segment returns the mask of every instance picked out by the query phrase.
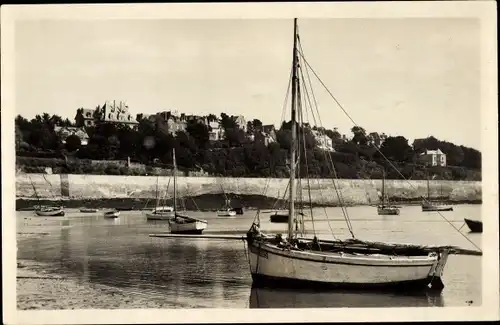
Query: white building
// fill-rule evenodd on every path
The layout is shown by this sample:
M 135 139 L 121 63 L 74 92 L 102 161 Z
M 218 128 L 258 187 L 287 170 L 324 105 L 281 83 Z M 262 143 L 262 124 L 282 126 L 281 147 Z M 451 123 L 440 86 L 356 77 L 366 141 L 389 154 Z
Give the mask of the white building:
M 332 139 L 325 134 L 316 130 L 311 130 L 314 137 L 317 143 L 317 147 L 322 150 L 330 151 L 334 151 Z

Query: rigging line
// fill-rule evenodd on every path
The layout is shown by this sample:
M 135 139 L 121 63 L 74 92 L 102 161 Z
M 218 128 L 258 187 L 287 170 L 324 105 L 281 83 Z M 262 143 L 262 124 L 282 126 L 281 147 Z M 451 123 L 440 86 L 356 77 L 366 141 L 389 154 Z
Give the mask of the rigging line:
M 313 98 L 319 121 L 319 124 L 322 129 L 322 123 L 321 118 L 319 113 L 318 106 L 315 95 L 314 94 L 314 90 L 311 83 L 311 79 L 308 70 L 306 65 L 306 73 L 310 88 L 311 88 L 311 94 Z M 341 209 L 344 215 L 345 220 L 346 218 L 346 223 L 348 223 L 348 227 L 352 227 L 349 216 L 347 210 L 342 203 L 343 203 L 343 197 L 341 192 L 336 192 L 337 195 L 341 204 Z M 298 40 L 300 51 L 300 56 L 304 61 L 304 57 L 300 39 Z M 313 117 L 314 122 L 316 123 L 316 118 L 313 110 L 312 109 L 312 105 L 310 104 L 311 108 L 311 112 Z M 338 178 L 333 161 L 331 161 L 333 169 L 334 169 L 334 175 Z M 319 130 L 320 134 L 324 135 L 324 132 L 321 130 Z M 308 99 L 310 103 L 310 100 L 307 92 L 306 94 Z M 331 169 L 329 165 L 329 167 L 331 173 Z M 336 180 L 332 180 L 333 183 Z
M 336 98 L 326 86 L 318 75 L 310 65 L 304 57 L 302 53 L 299 53 L 305 63 L 311 70 L 318 80 L 328 93 L 341 109 L 344 113 L 355 126 L 359 127 L 357 124 L 347 112 Z M 480 251 L 483 251 L 476 244 L 456 228 L 444 215 L 439 212 L 441 211 L 436 211 L 441 217 L 461 235 L 469 242 Z M 376 146 L 374 146 L 379 154 L 388 162 L 391 167 L 395 169 L 398 174 L 414 189 L 415 188 L 394 165 Z M 426 202 L 430 202 L 422 196 L 420 197 Z
M 306 65 L 306 73 L 310 88 L 311 88 L 311 94 L 313 98 L 319 121 L 319 124 L 322 129 L 323 127 L 321 117 L 319 113 L 318 106 L 312 85 L 308 70 Z M 338 194 L 341 205 L 341 210 L 343 211 L 344 217 L 345 218 L 349 219 L 349 223 L 350 223 L 350 219 L 347 210 L 342 203 L 343 203 L 343 197 L 341 192 L 336 193 Z M 311 107 L 311 111 L 315 124 L 316 122 L 316 118 L 313 110 L 312 109 L 312 105 L 310 105 Z M 303 52 L 300 41 L 299 39 L 299 46 L 301 50 L 301 57 L 304 58 Z M 331 161 L 333 167 L 335 172 L 335 177 L 337 177 L 335 167 L 333 164 L 333 161 Z M 320 134 L 325 135 L 323 131 L 319 130 Z M 330 169 L 329 167 L 330 171 L 331 173 L 331 167 Z M 310 100 L 309 98 L 308 96 L 308 100 Z
M 316 238 L 316 234 L 314 221 L 312 204 L 311 189 L 310 181 L 309 176 L 309 172 L 307 155 L 306 146 L 305 133 L 303 129 L 302 131 L 303 142 L 304 148 L 304 159 L 306 171 L 308 190 L 309 205 L 310 207 L 311 219 L 312 223 L 313 233 Z M 303 126 L 303 115 L 302 104 L 300 100 L 299 101 L 299 117 L 301 120 Z M 302 80 L 303 82 L 303 76 L 302 69 L 299 69 L 299 73 Z M 307 98 L 307 90 L 304 84 L 305 93 Z M 307 113 L 307 101 L 306 103 L 306 115 Z
M 290 71 L 289 79 L 286 93 L 285 98 L 282 109 L 282 114 L 280 122 L 280 128 L 285 118 L 286 112 L 286 107 L 288 100 L 289 95 L 292 82 L 293 70 L 293 65 L 292 63 L 292 68 Z
M 343 198 L 342 194 L 337 187 L 334 179 L 331 180 L 334 186 L 335 191 L 340 202 L 341 211 L 343 212 L 344 218 L 348 228 L 353 238 L 354 238 L 353 228 L 351 221 L 347 212 L 347 208 L 344 207 L 343 202 Z M 338 178 L 335 167 L 332 160 L 328 161 L 327 156 L 325 151 L 322 152 L 327 162 L 331 162 L 331 166 L 327 163 L 330 173 L 332 173 L 332 167 L 333 169 L 334 178 Z M 311 111 L 314 122 L 316 123 L 316 119 L 310 100 L 309 95 L 306 88 L 306 97 L 308 100 L 311 107 Z M 311 89 L 312 95 L 314 96 L 314 92 L 310 83 L 310 77 L 309 82 Z M 317 111 L 317 103 L 314 97 L 316 106 Z M 318 118 L 320 119 L 319 112 L 318 110 Z M 308 76 L 307 68 L 306 66 L 306 73 Z M 304 74 L 302 72 L 302 78 L 304 78 Z M 322 126 L 320 121 L 320 126 Z M 300 41 L 299 44 L 300 47 Z

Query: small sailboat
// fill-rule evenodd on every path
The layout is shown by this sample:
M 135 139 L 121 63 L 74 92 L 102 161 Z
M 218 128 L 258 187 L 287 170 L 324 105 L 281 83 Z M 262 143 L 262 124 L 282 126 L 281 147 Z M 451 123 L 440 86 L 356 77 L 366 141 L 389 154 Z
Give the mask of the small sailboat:
M 451 206 L 444 205 L 440 203 L 431 201 L 430 190 L 430 184 L 429 177 L 427 177 L 427 199 L 422 202 L 422 210 L 423 212 L 442 211 L 453 211 L 453 207 Z
M 119 217 L 120 217 L 120 211 L 115 209 L 113 210 L 107 211 L 103 213 L 104 218 L 109 219 L 115 219 Z
M 270 218 L 270 222 L 275 223 L 288 223 L 289 215 L 289 211 L 286 209 L 282 208 L 280 209 L 272 210 Z M 287 186 L 285 190 L 285 192 L 281 201 L 285 201 L 286 204 L 286 200 L 285 198 L 289 187 L 289 183 Z M 276 201 L 273 208 L 275 208 L 278 203 L 278 201 Z M 279 192 L 278 193 L 278 197 L 280 197 Z
M 476 233 L 482 233 L 483 229 L 483 226 L 482 221 L 464 218 L 465 223 L 466 223 L 469 228 L 471 232 Z
M 294 221 L 305 214 L 296 210 L 297 183 L 301 184 L 301 178 L 308 177 L 307 188 L 310 194 L 307 159 L 302 160 L 305 168 L 304 173 L 296 172 L 295 164 L 301 156 L 307 158 L 305 141 L 301 141 L 306 130 L 303 118 L 303 111 L 311 102 L 300 102 L 304 94 L 314 94 L 306 89 L 302 91 L 300 85 L 311 85 L 307 81 L 310 70 L 332 97 L 336 100 L 306 60 L 300 43 L 297 22 L 294 18 L 293 51 L 291 81 L 291 131 L 289 191 L 288 224 L 286 237 L 280 233 L 272 234 L 261 231 L 259 211 L 245 236 L 211 235 L 150 234 L 151 237 L 163 237 L 208 238 L 239 241 L 245 238 L 248 262 L 253 282 L 253 287 L 317 288 L 321 290 L 343 287 L 368 289 L 379 288 L 403 288 L 408 291 L 431 289 L 440 291 L 445 287 L 442 278 L 449 254 L 483 255 L 481 251 L 464 250 L 453 246 L 429 246 L 399 243 L 378 242 L 362 240 L 355 237 L 353 228 L 342 197 L 337 186 L 335 164 L 323 153 L 333 176 L 332 180 L 351 239 L 319 239 L 316 230 L 312 228 L 313 237 L 305 237 L 304 227 L 294 227 Z M 314 227 L 314 211 L 309 203 L 311 223 Z M 477 248 L 475 244 L 465 237 Z
M 171 234 L 201 234 L 207 226 L 208 222 L 205 220 L 195 218 L 188 216 L 186 212 L 182 213 L 179 213 L 177 207 L 177 169 L 175 153 L 175 149 L 173 149 L 173 160 L 174 168 L 173 185 L 174 189 L 173 205 L 173 209 L 174 217 L 168 220 L 170 228 Z
M 385 171 L 383 172 L 382 185 L 382 189 L 381 196 L 382 200 L 381 204 L 378 205 L 377 208 L 378 215 L 399 215 L 400 211 L 398 207 L 388 204 L 387 199 L 385 188 Z
M 38 193 L 34 184 L 30 176 L 30 181 L 34 191 L 37 201 L 39 204 L 35 207 L 34 212 L 37 216 L 65 216 L 65 212 L 63 207 L 61 206 L 44 206 L 40 204 L 40 199 L 38 195 Z
M 159 194 L 159 177 L 157 177 L 156 191 L 156 195 L 155 208 L 151 211 L 149 211 L 145 213 L 147 221 L 148 220 L 169 220 L 173 218 L 174 216 L 174 208 L 171 206 L 160 205 Z M 170 182 L 170 178 L 169 181 L 167 185 L 167 193 Z

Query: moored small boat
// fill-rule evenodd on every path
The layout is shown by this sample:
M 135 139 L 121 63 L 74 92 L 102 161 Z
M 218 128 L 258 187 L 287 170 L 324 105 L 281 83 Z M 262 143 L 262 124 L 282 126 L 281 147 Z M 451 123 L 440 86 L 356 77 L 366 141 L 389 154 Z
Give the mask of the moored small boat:
M 94 208 L 80 208 L 79 212 L 80 211 L 82 213 L 95 213 L 99 211 L 98 209 Z
M 63 208 L 61 207 L 42 207 L 36 210 L 35 209 L 35 214 L 39 216 L 64 216 L 65 214 L 65 212 Z
M 226 209 L 222 209 L 217 211 L 217 216 L 222 217 L 229 217 L 236 216 L 237 212 L 231 209 L 232 208 L 228 208 Z
M 422 210 L 423 212 L 440 211 L 453 211 L 453 207 L 439 204 L 435 204 L 428 202 L 423 202 L 422 205 Z
M 395 206 L 379 205 L 377 208 L 378 215 L 399 215 L 400 213 L 400 212 L 399 208 L 395 207 Z
M 207 226 L 207 221 L 177 214 L 176 214 L 174 218 L 168 221 L 170 228 L 170 232 L 173 234 L 201 234 Z
M 116 210 L 114 210 L 110 211 L 104 212 L 104 218 L 113 219 L 118 218 L 120 215 L 120 211 Z
M 473 220 L 465 218 L 464 219 L 465 222 L 469 228 L 471 232 L 478 233 L 482 233 L 483 229 L 483 226 L 482 221 L 477 220 Z
M 270 222 L 275 223 L 288 223 L 289 216 L 289 212 L 286 210 L 276 210 L 275 213 L 270 216 Z

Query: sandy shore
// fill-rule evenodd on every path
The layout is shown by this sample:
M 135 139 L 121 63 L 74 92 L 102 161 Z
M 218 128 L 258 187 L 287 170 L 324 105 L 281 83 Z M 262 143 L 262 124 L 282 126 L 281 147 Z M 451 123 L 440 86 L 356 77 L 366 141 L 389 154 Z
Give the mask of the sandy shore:
M 50 310 L 73 309 L 104 309 L 147 308 L 173 308 L 165 300 L 157 297 L 138 297 L 114 288 L 98 285 L 84 283 L 80 283 L 76 280 L 63 277 L 45 272 L 43 265 L 29 261 L 18 261 L 17 274 L 17 308 L 21 310 Z

